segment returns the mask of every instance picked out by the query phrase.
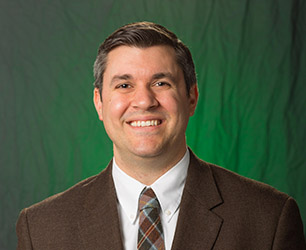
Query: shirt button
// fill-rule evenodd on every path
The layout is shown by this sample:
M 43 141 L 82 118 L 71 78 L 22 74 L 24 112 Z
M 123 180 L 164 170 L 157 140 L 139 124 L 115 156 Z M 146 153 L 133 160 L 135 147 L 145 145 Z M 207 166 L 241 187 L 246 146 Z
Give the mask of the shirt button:
M 134 216 L 132 214 L 129 216 L 132 221 L 134 218 Z
M 171 215 L 171 211 L 170 210 L 166 210 L 166 215 L 169 216 Z

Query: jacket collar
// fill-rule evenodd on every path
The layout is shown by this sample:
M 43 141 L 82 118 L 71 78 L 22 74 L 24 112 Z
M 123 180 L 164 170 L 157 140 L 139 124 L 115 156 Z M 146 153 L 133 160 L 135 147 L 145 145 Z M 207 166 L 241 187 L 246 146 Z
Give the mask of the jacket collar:
M 222 225 L 223 219 L 221 218 L 213 212 L 213 208 L 217 207 L 223 203 L 214 179 L 212 171 L 209 165 L 196 157 L 190 150 L 191 154 L 189 169 L 181 203 L 179 215 L 176 230 L 172 247 L 173 250 L 186 249 L 212 249 Z
M 117 208 L 117 199 L 111 172 L 112 166 L 112 162 L 110 162 L 107 168 L 99 174 L 90 189 L 86 198 L 85 198 L 83 210 L 80 215 L 79 224 L 79 233 L 84 245 L 83 249 L 114 249 L 123 250 L 120 228 L 119 218 Z

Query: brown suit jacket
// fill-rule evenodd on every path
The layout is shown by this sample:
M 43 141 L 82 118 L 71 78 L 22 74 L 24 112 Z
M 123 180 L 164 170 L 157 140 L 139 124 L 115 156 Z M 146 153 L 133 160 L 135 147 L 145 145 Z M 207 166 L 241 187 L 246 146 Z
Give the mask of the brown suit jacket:
M 243 177 L 217 166 L 202 161 L 192 154 L 185 187 L 180 207 L 180 212 L 172 248 L 174 250 L 222 249 L 227 250 L 251 249 L 260 250 L 270 249 L 277 250 L 302 250 L 306 249 L 302 223 L 299 211 L 295 201 L 287 195 L 276 190 L 269 186 Z M 117 250 L 123 250 L 117 206 L 117 200 L 111 172 L 111 162 L 106 169 L 96 176 L 91 177 L 81 182 L 64 192 L 51 197 L 22 211 L 17 223 L 18 249 L 40 249 L 44 250 L 55 249 L 75 250 L 82 249 L 90 250 L 94 249 Z

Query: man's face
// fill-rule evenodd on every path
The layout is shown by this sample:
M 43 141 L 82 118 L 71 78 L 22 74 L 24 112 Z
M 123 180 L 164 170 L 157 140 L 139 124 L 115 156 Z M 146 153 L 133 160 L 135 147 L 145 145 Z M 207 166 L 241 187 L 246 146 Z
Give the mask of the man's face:
M 195 86 L 191 88 L 189 97 L 187 94 L 183 73 L 176 61 L 174 49 L 168 46 L 155 46 L 147 48 L 141 48 L 121 46 L 109 52 L 106 69 L 103 78 L 102 103 L 100 99 L 99 90 L 95 88 L 94 95 L 94 102 L 101 121 L 103 121 L 106 131 L 113 143 L 114 147 L 114 154 L 119 156 L 130 157 L 134 156 L 143 158 L 154 157 L 164 154 L 172 154 L 173 158 L 177 154 L 186 151 L 185 132 L 189 118 L 194 112 L 197 100 L 197 90 Z

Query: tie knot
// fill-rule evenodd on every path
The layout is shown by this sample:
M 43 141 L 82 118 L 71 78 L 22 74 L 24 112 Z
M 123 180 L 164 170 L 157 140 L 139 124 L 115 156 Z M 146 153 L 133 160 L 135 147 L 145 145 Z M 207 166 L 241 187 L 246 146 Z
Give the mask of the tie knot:
M 151 188 L 145 188 L 140 195 L 139 202 L 139 209 L 140 211 L 144 209 L 151 208 L 151 209 L 156 208 L 159 210 L 160 208 L 160 206 L 157 198 L 154 192 Z

